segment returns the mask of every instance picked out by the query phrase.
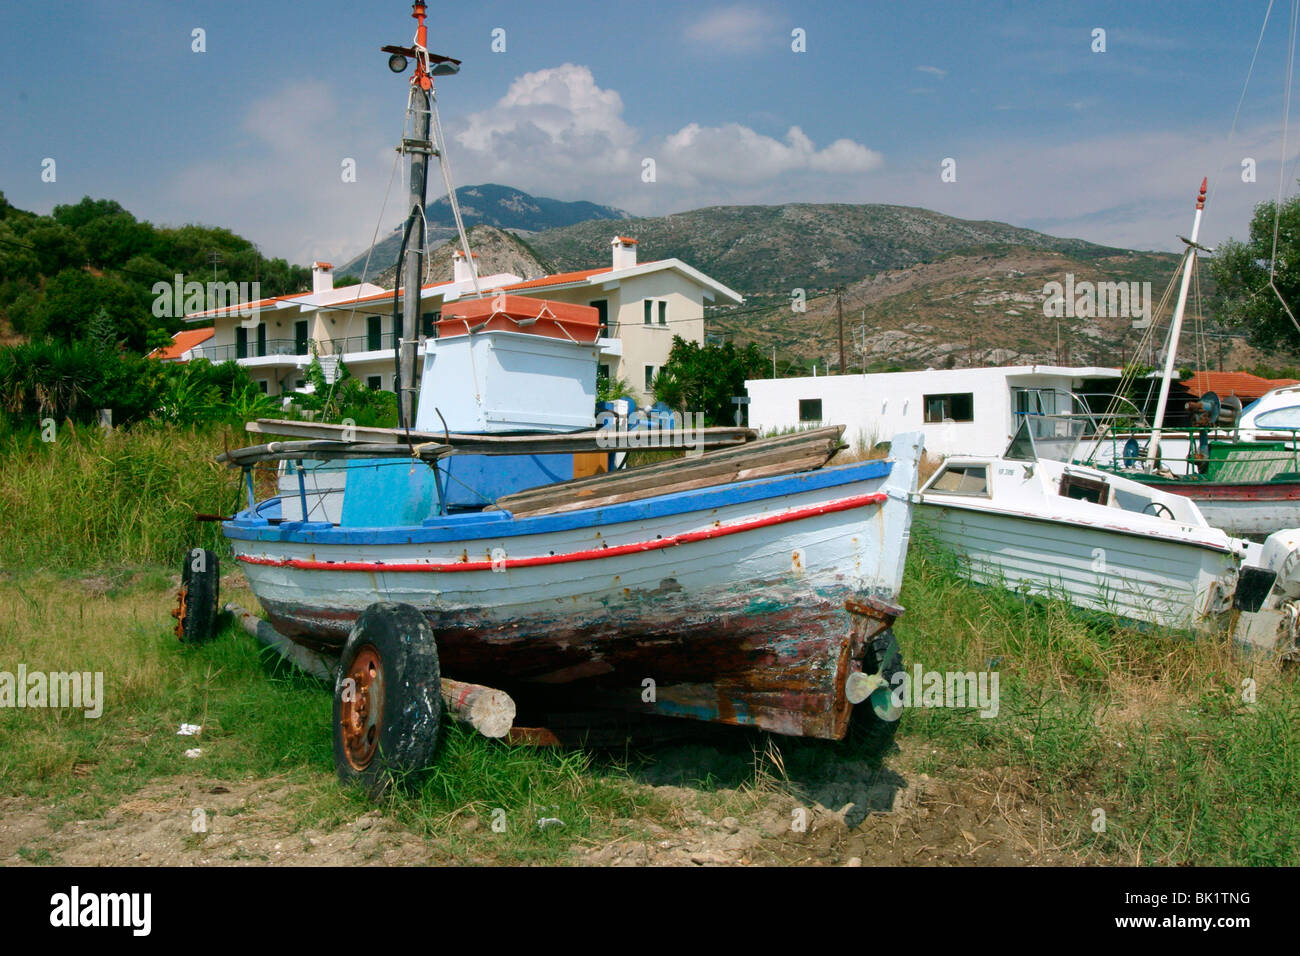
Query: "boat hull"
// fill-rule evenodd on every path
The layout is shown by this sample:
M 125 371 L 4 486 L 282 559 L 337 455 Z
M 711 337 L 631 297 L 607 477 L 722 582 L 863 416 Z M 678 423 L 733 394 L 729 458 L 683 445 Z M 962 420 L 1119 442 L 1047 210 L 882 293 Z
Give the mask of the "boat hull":
M 885 606 L 897 599 L 907 544 L 920 438 L 893 460 L 858 464 L 689 492 L 583 512 L 518 519 L 502 511 L 475 518 L 473 534 L 455 536 L 456 521 L 418 528 L 373 530 L 259 523 L 254 516 L 225 525 L 237 558 L 276 631 L 317 650 L 338 651 L 359 613 L 376 601 L 404 602 L 421 610 L 434 628 L 445 673 L 529 697 L 750 725 L 782 733 L 835 738 L 844 736 L 851 707 L 844 699 L 844 680 L 863 666 L 869 641 L 893 616 L 850 613 L 845 604 Z
M 968 576 L 979 583 L 1064 599 L 1078 607 L 1108 613 L 1131 621 L 1174 628 L 1192 628 L 1230 596 L 1235 585 L 1239 558 L 1230 552 L 1200 544 L 1114 531 L 1072 522 L 924 501 L 917 512 L 917 523 L 966 563 Z

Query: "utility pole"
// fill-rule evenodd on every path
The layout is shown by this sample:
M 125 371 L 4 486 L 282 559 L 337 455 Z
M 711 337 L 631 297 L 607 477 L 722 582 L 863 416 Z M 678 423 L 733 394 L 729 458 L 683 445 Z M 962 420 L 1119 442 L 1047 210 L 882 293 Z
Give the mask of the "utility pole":
M 776 371 L 776 347 L 774 344 L 772 351 L 772 377 L 774 380 L 777 376 Z
M 843 314 L 842 307 L 842 298 L 843 286 L 836 288 L 837 302 L 838 332 L 839 348 L 839 372 L 841 375 L 846 374 L 844 339 Z
M 865 351 L 865 307 L 862 311 L 862 316 L 860 328 L 860 341 L 858 349 L 860 358 L 860 365 L 862 373 L 865 374 L 866 370 Z

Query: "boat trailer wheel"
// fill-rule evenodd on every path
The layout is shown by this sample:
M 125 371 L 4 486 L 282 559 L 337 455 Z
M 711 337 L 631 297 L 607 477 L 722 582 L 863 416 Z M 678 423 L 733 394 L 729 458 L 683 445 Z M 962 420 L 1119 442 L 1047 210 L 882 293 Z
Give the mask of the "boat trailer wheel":
M 435 634 L 423 614 L 410 605 L 382 602 L 371 605 L 359 616 L 344 646 L 336 679 L 333 712 L 334 758 L 340 780 L 365 787 L 371 797 L 381 796 L 394 781 L 412 780 L 434 762 L 443 707 Z
M 178 621 L 173 631 L 181 642 L 191 644 L 201 643 L 213 637 L 218 629 L 220 559 L 212 551 L 195 548 L 186 552 L 182 565 L 181 582 L 177 597 L 177 605 L 170 614 Z

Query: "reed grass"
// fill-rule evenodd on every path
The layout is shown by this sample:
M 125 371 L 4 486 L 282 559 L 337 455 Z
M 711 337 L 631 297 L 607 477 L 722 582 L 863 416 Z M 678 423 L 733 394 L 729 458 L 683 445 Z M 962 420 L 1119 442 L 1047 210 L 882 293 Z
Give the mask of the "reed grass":
M 224 540 L 215 524 L 195 522 L 195 512 L 226 513 L 240 501 L 239 473 L 213 461 L 222 448 L 240 443 L 229 431 L 143 424 L 108 431 L 65 424 L 56 429 L 53 441 L 44 441 L 38 430 L 0 431 L 0 568 L 90 569 L 142 565 L 178 565 L 184 549 L 197 546 L 225 550 Z

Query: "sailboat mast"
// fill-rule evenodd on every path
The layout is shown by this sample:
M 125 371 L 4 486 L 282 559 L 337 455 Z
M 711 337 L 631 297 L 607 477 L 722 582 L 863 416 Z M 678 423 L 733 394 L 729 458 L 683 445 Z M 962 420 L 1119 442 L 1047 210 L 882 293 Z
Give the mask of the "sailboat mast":
M 1207 178 L 1203 178 L 1197 201 L 1194 222 L 1189 243 L 1178 297 L 1171 323 L 1166 349 L 1165 363 L 1152 434 L 1147 450 L 1148 462 L 1154 464 L 1158 457 L 1158 448 L 1164 421 L 1184 315 L 1196 254 L 1196 247 L 1207 191 Z

